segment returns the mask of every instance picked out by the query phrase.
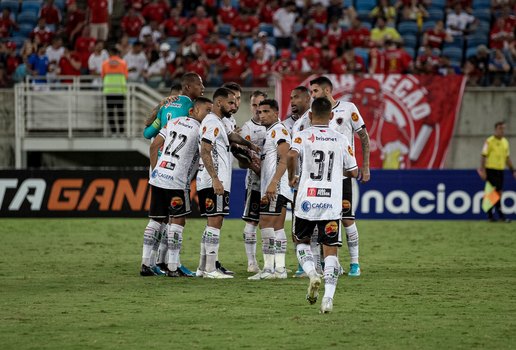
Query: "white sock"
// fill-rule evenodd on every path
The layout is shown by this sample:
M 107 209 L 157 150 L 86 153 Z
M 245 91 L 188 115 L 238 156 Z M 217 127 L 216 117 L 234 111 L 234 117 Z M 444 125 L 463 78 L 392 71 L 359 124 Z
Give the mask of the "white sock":
M 324 270 L 324 274 L 325 288 L 324 297 L 333 298 L 335 293 L 339 275 L 339 264 L 337 256 L 329 255 L 324 259 L 325 265 Z
M 257 264 L 256 257 L 256 252 L 257 240 L 256 236 L 257 226 L 246 223 L 243 234 L 245 244 L 245 248 L 248 261 L 248 265 Z
M 268 270 L 272 271 L 274 270 L 275 254 L 275 233 L 273 228 L 261 228 L 262 242 L 262 250 L 264 257 L 264 270 Z
M 142 264 L 147 266 L 151 266 L 151 257 L 154 244 L 160 228 L 160 223 L 152 219 L 150 219 L 144 231 L 143 243 L 142 256 Z
M 206 235 L 206 227 L 201 238 L 200 251 L 200 257 L 198 270 L 203 271 L 205 271 L 206 265 L 206 249 L 205 245 Z
M 285 268 L 285 259 L 287 248 L 287 240 L 284 228 L 279 230 L 275 231 L 275 269 L 282 272 Z
M 158 257 L 158 253 L 159 247 L 161 241 L 162 233 L 164 229 L 164 226 L 166 229 L 166 224 L 161 222 L 160 227 L 153 245 L 150 258 L 150 266 L 152 266 L 156 265 Z
M 207 226 L 206 229 L 205 245 L 206 253 L 206 265 L 205 272 L 212 272 L 216 270 L 216 263 L 218 254 L 220 239 L 220 230 L 212 227 Z
M 310 245 L 303 243 L 301 243 L 296 245 L 296 254 L 299 262 L 303 269 L 309 276 L 314 274 L 316 272 Z
M 348 248 L 350 256 L 350 263 L 358 263 L 359 261 L 359 236 L 357 228 L 355 223 L 354 222 L 351 226 L 347 227 L 345 227 Z
M 168 262 L 167 266 L 170 271 L 176 271 L 179 265 L 179 258 L 180 250 L 182 245 L 183 237 L 183 233 L 184 227 L 176 224 L 168 224 Z
M 157 260 L 157 264 L 160 264 L 165 262 L 168 248 L 168 225 L 164 224 L 162 224 L 160 228 L 160 234 L 161 238 L 160 243 L 158 249 Z
M 318 273 L 322 273 L 321 259 L 320 250 L 320 246 L 318 243 L 318 227 L 316 226 L 313 233 L 311 238 L 310 245 L 313 257 L 316 270 Z

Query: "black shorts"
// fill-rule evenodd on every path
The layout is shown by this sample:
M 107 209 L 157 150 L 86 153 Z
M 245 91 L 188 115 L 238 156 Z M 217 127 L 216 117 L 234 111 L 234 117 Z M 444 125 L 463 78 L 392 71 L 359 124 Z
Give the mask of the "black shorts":
M 316 227 L 318 230 L 318 243 L 329 246 L 333 246 L 342 247 L 342 241 L 340 223 L 340 219 L 330 220 L 313 221 L 295 217 L 293 233 L 293 236 L 299 241 L 310 241 Z
M 342 182 L 343 189 L 342 190 L 342 219 L 355 219 L 355 213 L 353 207 L 353 203 L 352 199 L 353 195 L 352 190 L 352 178 L 345 178 Z
M 488 181 L 495 187 L 497 191 L 501 191 L 503 189 L 504 175 L 504 171 L 502 170 L 488 169 L 486 167 L 486 173 L 487 181 Z
M 165 189 L 151 185 L 151 200 L 149 214 L 149 218 L 162 219 L 169 217 L 181 217 L 191 213 L 189 190 Z
M 270 215 L 277 216 L 281 214 L 283 208 L 286 208 L 287 204 L 289 201 L 287 198 L 282 195 L 277 195 L 276 199 L 272 201 L 269 201 L 265 196 L 261 198 L 260 203 L 260 215 Z
M 200 212 L 201 216 L 206 216 L 229 215 L 229 192 L 225 190 L 223 195 L 215 195 L 213 188 L 207 188 L 198 191 L 199 207 Z
M 259 222 L 260 208 L 260 202 L 261 198 L 260 195 L 260 191 L 246 189 L 246 198 L 244 212 L 241 219 L 257 222 Z

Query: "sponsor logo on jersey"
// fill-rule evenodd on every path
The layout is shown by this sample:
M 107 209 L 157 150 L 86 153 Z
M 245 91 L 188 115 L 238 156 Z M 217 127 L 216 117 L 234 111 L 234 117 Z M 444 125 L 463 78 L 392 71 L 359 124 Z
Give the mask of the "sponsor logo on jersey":
M 212 212 L 215 207 L 215 204 L 213 200 L 210 198 L 206 198 L 205 203 L 205 207 L 206 211 L 210 212 L 211 210 Z
M 348 153 L 352 156 L 354 156 L 353 150 L 351 146 L 349 144 L 348 147 Z
M 332 137 L 317 136 L 313 134 L 312 133 L 310 137 L 308 137 L 308 140 L 312 142 L 312 143 L 316 141 L 320 141 L 324 142 L 329 141 L 336 142 L 338 138 Z
M 349 212 L 351 208 L 351 202 L 348 200 L 342 200 L 342 211 L 345 213 Z
M 325 226 L 325 233 L 328 237 L 332 238 L 336 236 L 338 234 L 339 226 L 337 222 L 335 221 L 329 221 Z
M 271 134 L 271 137 L 274 138 L 275 138 L 276 133 L 274 129 Z
M 357 122 L 359 119 L 359 117 L 357 113 L 355 112 L 353 112 L 351 116 L 352 121 Z
M 174 170 L 175 166 L 175 164 L 171 162 L 163 161 L 162 161 L 159 166 L 162 168 L 165 168 L 170 170 Z
M 301 204 L 301 210 L 304 212 L 309 212 L 311 208 L 311 203 L 307 201 L 303 201 Z
M 313 143 L 315 140 L 315 135 L 313 134 L 311 134 L 311 136 L 307 138 L 307 139 Z
M 179 119 L 175 119 L 177 120 L 172 123 L 175 125 L 177 125 L 179 123 Z
M 294 139 L 294 143 L 301 144 L 302 143 L 302 139 L 300 137 L 297 137 Z
M 219 128 L 215 128 L 214 131 L 214 135 L 215 137 L 218 136 L 219 132 Z
M 183 206 L 184 202 L 182 198 L 175 196 L 177 197 L 173 197 L 171 201 L 171 207 L 174 209 L 181 209 Z
M 307 196 L 310 197 L 331 197 L 331 189 L 327 188 L 315 188 L 311 187 L 307 189 Z
M 308 201 L 303 201 L 301 204 L 301 210 L 304 212 L 308 212 L 312 209 L 333 209 L 333 205 L 329 203 L 312 203 Z
M 158 175 L 158 170 L 156 169 L 154 170 L 153 171 L 151 175 L 152 178 L 156 178 Z
M 282 133 L 285 135 L 288 135 L 288 131 L 286 129 L 282 129 Z

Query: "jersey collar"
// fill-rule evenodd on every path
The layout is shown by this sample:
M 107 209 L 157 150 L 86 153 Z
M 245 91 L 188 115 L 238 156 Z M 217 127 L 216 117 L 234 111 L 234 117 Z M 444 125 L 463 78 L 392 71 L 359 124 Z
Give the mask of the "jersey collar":
M 271 125 L 266 129 L 267 131 L 273 128 L 275 125 L 279 124 L 279 121 L 275 122 L 275 123 Z

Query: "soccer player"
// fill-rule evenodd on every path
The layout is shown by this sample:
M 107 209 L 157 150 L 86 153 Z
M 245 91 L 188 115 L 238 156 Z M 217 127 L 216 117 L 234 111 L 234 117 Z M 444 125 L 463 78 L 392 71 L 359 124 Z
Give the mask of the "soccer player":
M 200 209 L 201 215 L 207 217 L 207 225 L 202 236 L 201 245 L 200 261 L 197 275 L 207 278 L 221 279 L 234 277 L 223 273 L 216 268 L 216 263 L 219 247 L 220 233 L 225 215 L 229 214 L 229 195 L 231 187 L 231 175 L 232 167 L 230 154 L 230 142 L 234 142 L 245 146 L 258 153 L 259 148 L 236 133 L 232 132 L 227 132 L 222 119 L 230 116 L 235 107 L 235 95 L 230 89 L 220 88 L 215 91 L 213 98 L 213 108 L 211 113 L 202 121 L 200 135 L 201 141 L 200 150 L 201 160 L 197 177 L 197 185 Z
M 287 116 L 283 122 L 282 122 L 292 136 L 292 130 L 294 125 L 297 120 L 307 112 L 310 107 L 311 98 L 309 89 L 303 86 L 298 86 L 292 90 L 290 97 L 291 103 L 291 114 Z
M 294 210 L 295 218 L 295 226 L 293 238 L 296 243 L 297 258 L 310 279 L 307 296 L 308 303 L 313 304 L 317 301 L 321 280 L 316 270 L 310 245 L 310 241 L 315 228 L 318 232 L 318 242 L 323 245 L 325 291 L 320 310 L 321 314 L 331 312 L 333 308 L 333 300 L 339 275 L 338 247 L 342 246 L 342 242 L 339 222 L 341 215 L 342 186 L 334 186 L 335 181 L 340 183 L 344 168 L 344 174 L 349 177 L 355 177 L 359 174 L 351 144 L 345 136 L 329 127 L 329 121 L 332 115 L 332 104 L 327 98 L 314 98 L 309 115 L 312 121 L 312 126 L 296 134 L 288 155 L 288 174 L 290 186 L 294 187 L 299 186 Z M 296 175 L 299 158 L 301 163 L 300 177 Z
M 358 109 L 353 103 L 342 101 L 337 101 L 332 97 L 333 86 L 331 82 L 328 78 L 322 76 L 310 81 L 311 98 L 325 97 L 331 102 L 332 108 L 333 116 L 329 123 L 329 127 L 345 135 L 350 142 L 353 152 L 355 152 L 354 141 L 354 133 L 357 133 L 360 139 L 362 148 L 362 168 L 360 173 L 362 184 L 370 180 L 369 160 L 369 137 L 365 125 Z M 347 276 L 357 277 L 361 274 L 359 262 L 359 237 L 357 228 L 355 222 L 355 215 L 353 205 L 353 183 L 351 178 L 343 177 L 343 184 L 342 213 L 342 222 L 345 229 L 350 257 L 350 270 Z M 309 118 L 304 116 L 295 123 L 293 133 L 296 137 L 296 133 L 305 129 L 311 125 Z
M 277 102 L 272 99 L 265 99 L 259 104 L 258 113 L 261 123 L 266 129 L 266 134 L 261 155 L 260 193 L 261 197 L 259 222 L 262 236 L 262 250 L 264 257 L 264 267 L 262 271 L 248 278 L 252 280 L 271 279 L 277 278 L 282 279 L 287 278 L 285 263 L 285 258 L 287 246 L 287 241 L 284 226 L 287 203 L 292 201 L 292 193 L 288 185 L 288 180 L 286 172 L 286 158 L 291 142 L 290 135 L 284 126 L 278 119 L 279 108 Z
M 199 96 L 195 101 L 189 117 L 181 117 L 169 120 L 165 126 L 151 144 L 150 153 L 151 167 L 152 171 L 150 181 L 152 198 L 149 216 L 153 219 L 163 220 L 169 218 L 167 230 L 168 246 L 168 253 L 167 276 L 172 277 L 186 276 L 179 269 L 179 255 L 182 244 L 184 227 L 186 222 L 185 216 L 191 213 L 190 194 L 190 184 L 198 168 L 199 162 L 199 128 L 206 115 L 211 112 L 212 104 L 211 100 Z M 158 153 L 160 149 L 164 149 L 159 156 Z M 146 233 L 151 231 L 146 229 Z
M 248 263 L 247 272 L 258 273 L 259 271 L 258 263 L 256 259 L 256 246 L 257 242 L 256 235 L 257 227 L 259 220 L 260 198 L 260 168 L 253 168 L 253 163 L 250 158 L 246 176 L 246 198 L 244 212 L 242 218 L 246 223 L 244 229 L 243 235 Z M 258 110 L 259 105 L 267 96 L 264 92 L 257 90 L 251 94 L 250 102 L 251 104 L 251 119 L 244 123 L 241 130 L 240 135 L 247 140 L 258 146 L 262 146 L 264 141 L 266 132 L 265 127 L 261 125 Z

